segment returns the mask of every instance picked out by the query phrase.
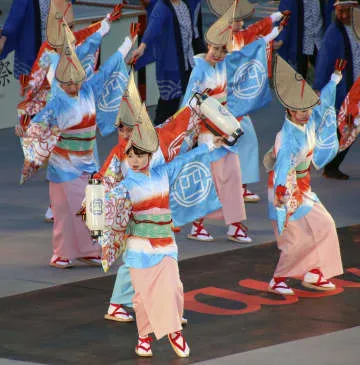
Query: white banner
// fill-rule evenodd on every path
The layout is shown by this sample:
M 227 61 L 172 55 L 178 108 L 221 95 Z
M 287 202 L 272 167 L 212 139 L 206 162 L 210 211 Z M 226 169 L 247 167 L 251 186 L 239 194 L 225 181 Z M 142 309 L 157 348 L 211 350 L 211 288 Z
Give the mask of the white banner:
M 14 78 L 13 73 L 13 62 L 14 54 L 13 52 L 7 56 L 4 60 L 0 60 L 0 128 L 14 127 L 17 123 L 17 105 L 21 100 L 20 96 L 20 92 L 19 81 Z

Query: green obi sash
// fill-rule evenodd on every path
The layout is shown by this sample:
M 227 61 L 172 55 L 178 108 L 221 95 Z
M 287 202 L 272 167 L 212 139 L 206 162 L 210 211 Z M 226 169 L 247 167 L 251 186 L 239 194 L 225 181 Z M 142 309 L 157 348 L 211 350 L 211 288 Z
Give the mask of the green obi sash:
M 77 133 L 61 135 L 57 144 L 59 148 L 70 151 L 82 152 L 89 151 L 93 150 L 95 144 L 96 130 L 92 130 L 94 131 L 90 131 L 82 133 Z
M 137 214 L 130 220 L 129 227 L 129 234 L 135 236 L 147 238 L 164 238 L 173 237 L 173 233 L 171 229 L 171 225 L 172 221 L 171 214 L 161 214 L 155 215 L 151 214 Z
M 305 177 L 306 175 L 309 171 L 309 169 L 311 161 L 303 161 L 305 162 L 301 162 L 296 168 L 296 174 L 298 179 L 301 178 Z

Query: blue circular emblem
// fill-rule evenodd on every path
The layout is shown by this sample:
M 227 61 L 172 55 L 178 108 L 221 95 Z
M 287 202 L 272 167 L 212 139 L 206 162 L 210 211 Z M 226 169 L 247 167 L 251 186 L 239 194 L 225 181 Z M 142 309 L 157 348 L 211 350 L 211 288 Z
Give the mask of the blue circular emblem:
M 177 178 L 173 187 L 173 195 L 177 203 L 182 206 L 186 207 L 190 207 L 200 203 L 205 200 L 208 196 L 210 192 L 212 185 L 212 180 L 211 171 L 203 163 L 199 162 L 193 162 L 186 164 Z
M 255 59 L 246 63 L 239 67 L 235 73 L 234 78 L 234 84 L 233 91 L 236 97 L 243 99 L 251 99 L 259 95 L 263 91 L 265 84 L 267 71 L 264 67 L 262 63 Z

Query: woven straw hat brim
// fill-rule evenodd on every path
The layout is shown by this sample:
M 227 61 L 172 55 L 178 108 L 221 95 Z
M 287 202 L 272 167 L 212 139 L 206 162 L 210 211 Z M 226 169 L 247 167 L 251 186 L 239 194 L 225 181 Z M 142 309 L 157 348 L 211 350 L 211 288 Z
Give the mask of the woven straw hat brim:
M 70 26 L 72 26 L 74 22 L 74 16 L 72 4 L 71 0 L 53 0 L 57 8 L 63 15 L 65 20 L 69 25 Z
M 157 133 L 151 121 L 146 108 L 146 106 L 143 102 L 138 118 L 140 122 L 134 126 L 127 150 L 130 146 L 134 146 L 145 152 L 152 153 L 156 152 L 159 146 L 159 141 Z
M 57 81 L 63 84 L 68 85 L 74 83 L 80 83 L 85 80 L 86 74 L 84 69 L 80 61 L 77 56 L 74 48 L 71 42 L 73 36 L 71 30 L 64 27 L 65 31 L 65 40 L 58 65 L 55 72 L 55 77 Z
M 142 103 L 140 95 L 137 87 L 135 82 L 134 71 L 132 70 L 130 74 L 127 87 L 123 95 L 122 99 L 120 103 L 119 111 L 116 119 L 115 126 L 119 126 L 120 122 L 125 125 L 131 127 L 135 126 L 136 124 L 140 122 L 137 117 L 142 107 Z
M 210 9 L 215 15 L 220 16 L 221 16 L 226 13 L 227 10 L 234 4 L 234 0 L 208 0 L 208 4 Z M 246 0 L 239 0 L 235 15 L 236 18 L 245 19 L 249 17 L 253 14 L 254 10 L 254 6 Z
M 300 74 L 295 71 L 291 66 L 278 55 L 276 55 L 274 62 L 274 69 L 273 73 L 274 89 L 277 97 L 280 102 L 285 108 L 297 111 L 311 109 L 318 104 L 320 100 L 318 96 Z
M 231 41 L 232 35 L 232 27 L 234 8 L 234 3 L 224 14 L 211 25 L 207 32 L 205 36 L 206 42 L 212 45 L 217 46 L 225 46 Z
M 48 12 L 46 31 L 47 40 L 50 46 L 54 48 L 59 48 L 63 46 L 64 42 L 64 31 L 62 26 L 63 20 L 63 15 L 56 7 L 53 0 L 50 3 L 49 14 Z

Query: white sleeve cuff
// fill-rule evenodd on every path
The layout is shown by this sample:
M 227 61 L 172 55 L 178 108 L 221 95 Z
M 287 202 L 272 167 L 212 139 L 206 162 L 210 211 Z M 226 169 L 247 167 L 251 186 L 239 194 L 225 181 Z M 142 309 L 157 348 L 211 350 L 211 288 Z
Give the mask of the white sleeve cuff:
M 110 30 L 110 24 L 107 18 L 105 18 L 105 19 L 101 21 L 101 26 L 99 30 L 98 31 L 99 33 L 102 37 L 106 35 Z
M 129 52 L 132 47 L 132 43 L 129 37 L 127 36 L 122 44 L 118 49 L 118 51 L 122 54 L 123 58 L 125 58 Z
M 278 12 L 272 13 L 270 16 L 271 19 L 273 23 L 279 22 L 283 17 L 283 15 L 279 10 Z
M 278 27 L 274 27 L 272 31 L 270 33 L 263 37 L 264 41 L 267 43 L 268 43 L 277 37 L 279 34 L 280 33 Z
M 337 84 L 341 81 L 342 77 L 343 76 L 335 73 L 334 72 L 331 76 L 331 81 L 333 81 Z

